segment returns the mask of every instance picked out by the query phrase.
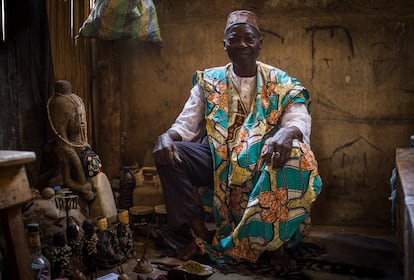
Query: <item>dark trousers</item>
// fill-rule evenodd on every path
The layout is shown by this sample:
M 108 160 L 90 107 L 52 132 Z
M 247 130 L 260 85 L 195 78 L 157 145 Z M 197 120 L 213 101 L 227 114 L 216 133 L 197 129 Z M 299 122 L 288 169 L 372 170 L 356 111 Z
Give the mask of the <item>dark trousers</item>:
M 157 165 L 157 170 L 162 184 L 167 213 L 167 221 L 169 226 L 175 227 L 189 222 L 196 217 L 202 214 L 202 208 L 199 202 L 195 201 L 194 192 L 194 188 L 200 186 L 209 187 L 213 187 L 213 168 L 211 151 L 208 144 L 189 142 L 176 141 L 177 152 L 182 162 L 173 166 L 167 165 Z

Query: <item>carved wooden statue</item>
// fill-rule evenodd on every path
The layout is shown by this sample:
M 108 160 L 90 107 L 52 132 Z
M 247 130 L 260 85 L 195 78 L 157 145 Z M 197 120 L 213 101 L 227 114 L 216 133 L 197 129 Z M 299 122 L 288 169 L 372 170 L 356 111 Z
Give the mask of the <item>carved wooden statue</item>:
M 117 266 L 125 262 L 127 259 L 120 249 L 118 240 L 116 236 L 113 232 L 108 229 L 108 221 L 106 217 L 100 217 L 97 221 L 97 225 L 98 229 L 96 235 L 97 233 L 98 238 L 96 260 L 96 264 L 98 268 L 103 269 L 109 269 Z
M 89 148 L 87 136 L 87 126 L 85 108 L 84 104 L 81 98 L 72 92 L 72 87 L 70 82 L 65 80 L 60 80 L 55 82 L 55 94 L 49 100 L 47 104 L 49 122 L 55 137 L 53 143 L 53 151 L 58 157 L 64 185 L 80 195 L 85 200 L 90 201 L 94 199 L 94 193 L 85 173 L 81 158 L 84 151 Z
M 96 279 L 97 273 L 96 259 L 97 249 L 98 237 L 95 231 L 94 223 L 88 219 L 83 222 L 82 227 L 84 232 L 81 243 L 82 245 L 82 261 L 84 265 L 84 270 L 85 274 L 89 276 L 88 279 Z
M 119 241 L 119 245 L 120 249 L 124 255 L 128 258 L 132 258 L 136 257 L 136 253 L 133 241 L 133 234 L 130 228 L 129 221 L 129 211 L 125 209 L 120 211 L 118 214 L 118 223 L 116 229 L 116 231 L 117 237 Z
M 55 278 L 60 278 L 58 277 L 65 278 L 63 277 L 71 278 L 72 276 L 71 262 L 72 254 L 71 249 L 66 243 L 65 236 L 63 232 L 56 232 L 53 237 L 53 249 L 51 254 L 52 268 L 52 272 Z
M 71 258 L 72 267 L 76 270 L 77 268 L 80 272 L 82 269 L 82 238 L 78 225 L 74 222 L 68 224 L 68 226 L 66 230 L 67 243 L 71 250 L 72 260 Z

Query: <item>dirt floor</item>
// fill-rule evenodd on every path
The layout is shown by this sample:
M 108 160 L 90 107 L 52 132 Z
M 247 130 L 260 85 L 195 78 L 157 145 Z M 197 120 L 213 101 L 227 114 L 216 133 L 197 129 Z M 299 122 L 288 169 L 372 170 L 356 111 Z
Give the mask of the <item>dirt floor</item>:
M 198 263 L 206 264 L 215 272 L 207 278 L 211 280 L 224 279 L 230 280 L 271 279 L 313 279 L 317 280 L 328 279 L 380 279 L 399 280 L 404 278 L 399 269 L 395 255 L 395 245 L 394 234 L 388 229 L 384 230 L 319 226 L 314 226 L 310 234 L 304 241 L 297 254 L 298 269 L 281 275 L 277 273 L 263 260 L 257 264 L 219 265 L 212 263 L 207 259 L 197 259 Z M 188 277 L 172 277 L 173 273 L 170 268 L 175 265 L 181 265 L 185 262 L 171 257 L 166 257 L 164 251 L 156 246 L 153 239 L 148 241 L 144 261 L 146 257 L 149 263 L 138 261 L 143 255 L 146 236 L 138 235 L 135 242 L 137 254 L 137 259 L 131 259 L 126 263 L 122 265 L 124 272 L 132 279 L 143 279 L 147 280 L 156 279 L 197 279 Z M 98 272 L 99 280 L 117 280 L 117 269 Z M 145 268 L 149 268 L 153 271 L 147 273 L 135 273 L 134 269 L 139 267 L 141 272 L 143 268 L 136 265 L 141 265 Z M 206 276 L 199 279 L 206 279 Z

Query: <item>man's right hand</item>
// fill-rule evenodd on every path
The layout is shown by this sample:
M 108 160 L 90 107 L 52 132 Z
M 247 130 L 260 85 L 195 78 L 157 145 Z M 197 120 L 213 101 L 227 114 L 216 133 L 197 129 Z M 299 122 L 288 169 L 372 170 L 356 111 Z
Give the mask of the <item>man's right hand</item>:
M 154 147 L 153 152 L 153 156 L 156 164 L 165 165 L 173 165 L 178 164 L 182 162 L 177 152 L 177 150 L 173 137 L 176 138 L 175 135 L 170 136 L 169 132 L 167 132 L 159 136 Z

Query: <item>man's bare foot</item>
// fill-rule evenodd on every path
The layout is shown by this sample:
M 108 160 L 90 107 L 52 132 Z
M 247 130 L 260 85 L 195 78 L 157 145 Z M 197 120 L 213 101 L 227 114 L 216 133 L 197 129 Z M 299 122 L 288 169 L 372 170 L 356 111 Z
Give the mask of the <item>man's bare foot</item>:
M 191 259 L 195 257 L 199 254 L 199 250 L 194 240 L 193 240 L 183 247 L 177 250 L 176 254 L 178 259 L 186 261 Z

